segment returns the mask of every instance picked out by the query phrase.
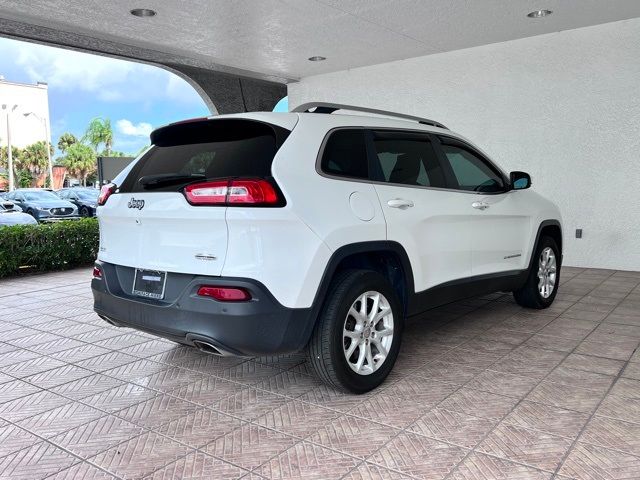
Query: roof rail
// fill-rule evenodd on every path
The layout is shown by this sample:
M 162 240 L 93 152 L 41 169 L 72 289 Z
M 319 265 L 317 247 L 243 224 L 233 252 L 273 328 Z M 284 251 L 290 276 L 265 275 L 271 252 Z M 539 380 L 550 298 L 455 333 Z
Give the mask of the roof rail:
M 331 114 L 338 110 L 348 110 L 386 116 L 394 117 L 417 122 L 423 124 L 445 129 L 449 129 L 446 126 L 439 122 L 424 118 L 388 111 L 356 106 L 321 102 L 311 102 L 300 105 L 292 110 L 292 112 L 303 113 L 318 113 Z

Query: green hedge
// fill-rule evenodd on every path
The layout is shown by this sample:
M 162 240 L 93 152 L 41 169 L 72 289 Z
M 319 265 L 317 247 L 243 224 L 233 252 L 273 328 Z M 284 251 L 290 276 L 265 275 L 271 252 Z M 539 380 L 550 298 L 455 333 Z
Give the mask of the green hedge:
M 19 225 L 0 228 L 0 278 L 26 271 L 40 271 L 61 270 L 71 268 L 75 266 L 91 264 L 97 256 L 99 240 L 98 222 L 94 217 L 72 221 L 63 221 L 56 223 L 32 225 Z

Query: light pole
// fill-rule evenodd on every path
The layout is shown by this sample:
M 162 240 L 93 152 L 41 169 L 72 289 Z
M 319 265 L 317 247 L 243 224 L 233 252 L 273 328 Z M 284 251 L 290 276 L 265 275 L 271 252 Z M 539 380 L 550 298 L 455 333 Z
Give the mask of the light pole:
M 14 112 L 19 105 L 14 105 L 11 109 L 8 104 L 3 104 L 2 109 L 6 111 L 7 133 L 7 143 L 8 171 L 9 189 L 10 191 L 14 190 L 14 179 L 12 150 L 11 139 L 10 118 L 10 114 Z
M 31 115 L 37 118 L 41 122 L 43 123 L 45 131 L 45 143 L 47 155 L 48 163 L 48 168 L 50 183 L 50 188 L 54 189 L 54 184 L 52 164 L 51 155 L 50 149 L 51 149 L 49 132 L 48 123 L 45 118 L 40 117 L 39 115 L 33 112 L 28 112 L 23 114 L 26 118 Z

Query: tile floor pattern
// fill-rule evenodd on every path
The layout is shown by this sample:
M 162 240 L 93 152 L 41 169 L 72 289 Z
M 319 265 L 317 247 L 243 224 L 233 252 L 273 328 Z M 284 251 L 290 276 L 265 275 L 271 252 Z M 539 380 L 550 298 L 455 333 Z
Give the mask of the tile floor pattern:
M 133 330 L 112 328 L 93 314 L 88 269 L 0 280 L 0 478 L 106 479 L 111 478 L 198 478 L 437 479 L 640 478 L 640 273 L 588 269 L 564 268 L 561 291 L 551 309 L 531 312 L 518 307 L 508 295 L 497 294 L 449 305 L 407 324 L 401 355 L 390 378 L 379 390 L 362 396 L 344 395 L 322 385 L 312 374 L 303 355 L 253 359 L 215 358 Z

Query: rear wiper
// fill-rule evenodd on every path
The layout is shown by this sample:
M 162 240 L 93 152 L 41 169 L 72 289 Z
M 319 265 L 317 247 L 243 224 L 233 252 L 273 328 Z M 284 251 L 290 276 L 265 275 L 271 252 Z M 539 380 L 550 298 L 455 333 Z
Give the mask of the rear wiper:
M 201 179 L 207 177 L 203 174 L 191 174 L 187 175 L 173 174 L 158 174 L 154 175 L 150 175 L 142 177 L 137 181 L 146 189 L 150 189 L 157 188 L 168 185 L 181 183 L 187 181 Z

